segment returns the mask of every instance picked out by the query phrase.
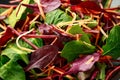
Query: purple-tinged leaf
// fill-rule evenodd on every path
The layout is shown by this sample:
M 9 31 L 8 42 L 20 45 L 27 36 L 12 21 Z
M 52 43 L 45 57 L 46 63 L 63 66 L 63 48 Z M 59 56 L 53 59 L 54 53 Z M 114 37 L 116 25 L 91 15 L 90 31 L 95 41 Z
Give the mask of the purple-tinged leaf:
M 101 8 L 96 2 L 92 1 L 84 1 L 76 5 L 71 6 L 71 10 L 73 11 L 85 13 L 86 14 L 87 13 L 88 15 L 90 11 L 92 14 L 98 14 L 103 10 Z M 88 11 L 89 11 L 89 12 L 88 13 Z
M 48 45 L 44 46 L 38 49 L 34 52 L 32 53 L 30 62 L 26 68 L 26 72 L 27 71 L 33 68 L 38 68 L 42 69 L 46 67 L 55 59 L 58 52 L 58 48 L 55 46 L 51 45 Z
M 0 39 L 0 46 L 4 46 L 14 35 L 14 32 L 12 28 L 11 27 L 7 27 L 6 32 L 4 34 Z
M 96 52 L 98 53 L 95 53 L 91 55 L 84 56 L 76 60 L 72 63 L 72 67 L 64 74 L 74 74 L 78 72 L 82 72 L 87 71 L 91 69 L 93 67 L 94 63 L 98 61 L 100 56 L 100 53 Z
M 40 2 L 42 6 L 44 12 L 46 13 L 56 9 L 57 8 L 61 5 L 61 1 L 59 0 L 40 0 Z M 38 5 L 36 4 L 21 4 L 28 7 L 29 8 L 31 8 L 34 12 L 35 13 L 39 13 L 37 14 L 41 13 L 39 11 Z
M 73 36 L 62 31 L 57 28 L 56 28 L 53 26 L 45 24 L 40 24 L 42 25 L 38 25 L 38 29 L 41 34 L 44 35 L 48 35 L 50 38 L 50 35 L 56 35 L 57 40 L 52 44 L 56 46 L 59 48 L 60 51 L 63 47 L 64 45 L 64 42 L 66 42 L 70 41 L 74 39 L 74 36 Z M 46 38 L 46 40 L 44 37 L 44 42 L 45 44 L 49 44 L 53 42 L 51 41 L 55 40 L 53 38 L 51 39 Z M 55 38 L 55 37 L 54 36 L 54 38 Z
M 43 35 L 49 34 L 53 34 L 53 32 L 52 28 L 53 30 L 52 26 L 46 24 L 42 24 L 38 26 L 38 28 L 41 34 L 45 34 Z
M 43 7 L 44 12 L 49 12 L 56 9 L 57 8 L 61 5 L 61 1 L 59 0 L 41 0 L 41 3 Z

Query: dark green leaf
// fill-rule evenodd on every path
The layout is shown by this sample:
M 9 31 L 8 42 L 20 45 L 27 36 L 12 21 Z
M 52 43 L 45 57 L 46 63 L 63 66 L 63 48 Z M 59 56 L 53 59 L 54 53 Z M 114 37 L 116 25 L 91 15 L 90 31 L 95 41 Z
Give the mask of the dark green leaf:
M 104 8 L 109 8 L 113 0 L 103 0 L 102 3 Z
M 45 22 L 49 24 L 56 24 L 60 22 L 62 22 L 71 21 L 72 19 L 72 17 L 68 15 L 68 14 L 63 11 L 59 9 L 57 9 L 55 10 L 50 12 L 46 14 L 46 18 Z
M 64 47 L 62 51 L 61 56 L 67 59 L 69 63 L 71 61 L 72 61 L 77 58 L 80 54 L 86 54 L 93 53 L 95 50 L 95 46 L 94 46 L 83 41 L 70 41 L 72 42 L 68 42 Z
M 0 78 L 2 78 L 4 80 L 25 80 L 25 74 L 21 66 L 12 60 L 9 61 L 1 67 L 0 68 Z
M 90 43 L 89 37 L 88 36 L 82 29 L 79 25 L 74 25 L 76 26 L 72 26 L 71 28 L 68 32 L 74 35 L 75 34 L 82 34 L 81 38 L 79 39 L 88 43 Z
M 120 26 L 114 26 L 110 32 L 110 33 L 106 41 L 106 43 L 103 47 L 104 52 L 103 55 L 109 55 L 113 57 L 113 58 L 117 58 L 120 57 L 120 53 L 119 55 L 120 51 Z
M 0 54 L 0 67 L 4 65 L 5 63 L 9 61 L 9 58 L 6 56 L 1 56 Z

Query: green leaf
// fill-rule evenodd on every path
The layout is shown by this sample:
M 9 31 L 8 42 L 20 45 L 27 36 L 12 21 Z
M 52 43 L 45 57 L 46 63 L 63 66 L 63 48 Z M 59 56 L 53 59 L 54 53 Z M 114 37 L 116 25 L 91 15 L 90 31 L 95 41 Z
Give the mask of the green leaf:
M 16 62 L 12 61 L 14 60 L 9 60 L 8 62 L 1 67 L 0 68 L 0 78 L 2 78 L 4 80 L 25 80 L 25 75 L 24 71 L 20 65 Z
M 73 41 L 66 43 L 66 44 L 63 49 L 61 55 L 63 57 L 67 59 L 68 61 L 69 62 L 70 62 L 77 58 L 77 56 L 78 58 L 80 54 L 86 54 L 93 53 L 95 50 L 95 46 L 94 46 L 83 41 Z
M 24 61 L 26 62 L 24 63 L 28 63 L 28 59 L 27 54 L 30 54 L 27 52 L 22 50 L 17 47 L 16 43 L 11 43 L 13 42 L 9 43 L 5 50 L 2 51 L 2 55 L 5 55 L 11 59 L 14 59 L 14 57 L 16 62 L 18 60 L 21 59 Z M 32 39 L 29 39 L 32 43 L 39 47 L 40 47 L 44 44 L 41 43 L 43 43 L 42 40 L 43 39 L 34 38 L 30 38 Z M 31 48 L 32 50 L 32 47 L 28 44 L 25 42 L 21 40 L 19 41 L 20 45 L 24 46 L 22 47 Z
M 88 36 L 82 29 L 79 25 L 76 25 L 72 26 L 68 32 L 74 35 L 77 34 L 82 34 L 81 38 L 79 39 L 88 43 L 90 43 L 89 37 Z
M 105 75 L 106 77 L 105 71 L 106 67 L 107 67 L 105 63 L 99 63 L 97 64 L 100 70 L 100 74 L 98 75 L 97 80 L 105 80 Z
M 9 44 L 8 45 L 5 50 L 2 51 L 2 55 L 5 55 L 11 59 L 14 59 L 16 61 L 20 59 L 24 61 L 26 63 L 28 63 L 28 57 L 27 56 L 28 52 L 21 50 L 15 45 L 17 44 L 11 43 Z
M 0 8 L 0 14 L 6 10 L 8 9 L 5 8 Z
M 60 22 L 64 22 L 73 20 L 72 19 L 72 17 L 68 15 L 68 14 L 63 11 L 59 9 L 57 9 L 55 10 L 50 12 L 46 14 L 46 18 L 45 22 L 49 24 L 58 24 Z
M 104 52 L 103 55 L 109 55 L 113 57 L 115 59 L 119 57 L 120 57 L 120 53 L 119 55 L 120 51 L 120 26 L 114 26 L 110 32 L 110 33 L 107 39 L 106 38 L 106 43 L 103 47 Z
M 21 5 L 22 4 L 29 4 L 31 0 L 24 0 L 21 2 L 22 3 L 18 5 L 18 6 L 11 14 L 8 18 L 9 24 L 13 27 L 14 27 L 16 23 L 20 20 L 23 15 L 23 12 L 24 14 L 26 9 L 28 9 L 26 7 Z
M 104 8 L 109 8 L 110 7 L 113 0 L 103 0 L 102 3 Z
M 5 63 L 9 61 L 9 58 L 6 56 L 1 56 L 0 54 L 0 67 L 4 65 Z
M 99 23 L 95 20 L 90 21 L 94 23 L 88 23 L 87 26 L 91 28 L 93 28 L 97 26 L 98 24 Z

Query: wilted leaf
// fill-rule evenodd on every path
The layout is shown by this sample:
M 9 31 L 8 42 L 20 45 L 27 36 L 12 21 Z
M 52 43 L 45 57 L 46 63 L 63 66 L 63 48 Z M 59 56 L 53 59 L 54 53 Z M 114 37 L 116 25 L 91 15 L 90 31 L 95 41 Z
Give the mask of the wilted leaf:
M 111 58 L 116 58 L 120 57 L 120 53 L 119 55 L 120 51 L 120 34 L 119 36 L 120 32 L 120 26 L 114 26 L 110 32 L 110 33 L 106 41 L 106 43 L 103 47 L 104 52 L 103 55 L 109 55 L 113 57 Z
M 8 62 L 0 67 L 0 78 L 2 78 L 4 80 L 25 80 L 25 74 L 22 68 L 18 63 L 13 60 L 9 60 Z
M 64 47 L 62 51 L 61 56 L 67 59 L 69 63 L 71 61 L 72 61 L 77 58 L 80 54 L 89 54 L 94 52 L 95 50 L 95 46 L 94 46 L 90 44 L 79 40 L 80 41 L 71 41 L 67 43 Z
M 46 18 L 45 22 L 49 24 L 56 24 L 60 22 L 62 22 L 71 21 L 72 19 L 72 17 L 68 15 L 68 14 L 63 11 L 59 9 L 57 9 L 55 10 L 50 12 L 46 14 Z
M 94 63 L 98 61 L 100 56 L 100 53 L 96 52 L 98 53 L 95 53 L 91 55 L 84 56 L 78 59 L 73 62 L 71 68 L 64 74 L 74 74 L 78 72 L 84 72 L 89 70 L 93 67 Z
M 58 52 L 58 48 L 52 45 L 46 45 L 38 49 L 34 52 L 32 53 L 30 62 L 26 68 L 27 71 L 33 68 L 41 68 L 42 69 L 48 66 L 55 58 Z

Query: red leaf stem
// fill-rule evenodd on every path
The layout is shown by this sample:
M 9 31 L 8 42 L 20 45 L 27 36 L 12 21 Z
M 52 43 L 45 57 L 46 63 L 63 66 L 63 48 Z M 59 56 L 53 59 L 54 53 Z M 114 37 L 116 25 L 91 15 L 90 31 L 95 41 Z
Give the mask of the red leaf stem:
M 107 74 L 109 75 L 107 75 L 105 80 L 110 80 L 110 79 L 115 72 L 120 71 L 120 66 L 117 67 L 110 72 Z
M 46 39 L 51 38 L 56 38 L 58 36 L 56 35 L 39 35 L 31 34 L 27 34 L 29 35 L 24 35 L 24 37 L 29 38 L 48 38 Z
M 38 47 L 36 46 L 31 42 L 24 37 L 21 37 L 21 39 L 22 39 L 30 45 L 35 49 L 38 49 Z M 18 36 L 20 36 L 20 34 L 14 29 L 13 29 L 15 34 Z

